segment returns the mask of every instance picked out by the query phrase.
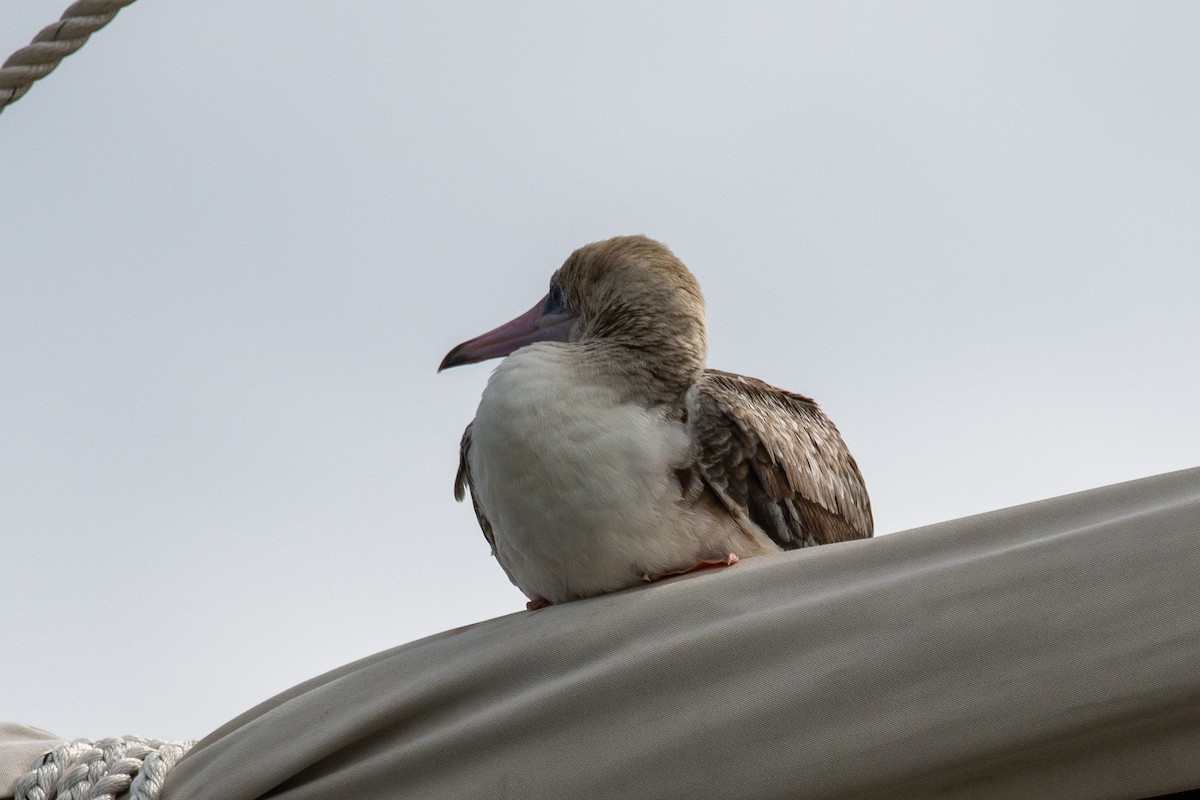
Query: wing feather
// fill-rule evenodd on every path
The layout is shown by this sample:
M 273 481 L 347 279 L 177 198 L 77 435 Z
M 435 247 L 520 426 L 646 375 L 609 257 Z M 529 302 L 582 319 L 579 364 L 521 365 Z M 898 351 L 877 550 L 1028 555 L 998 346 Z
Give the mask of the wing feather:
M 859 468 L 834 425 L 813 400 L 772 386 L 756 379 L 709 369 L 688 393 L 689 424 L 697 445 L 693 467 L 731 513 L 754 522 L 785 550 L 871 536 L 874 530 L 870 502 Z
M 454 486 L 454 495 L 456 500 L 460 502 L 464 499 L 466 490 L 470 490 L 472 505 L 481 529 L 494 555 L 496 551 L 492 526 L 482 510 L 476 497 L 469 464 L 469 456 L 473 421 L 465 428 L 460 444 L 460 458 Z

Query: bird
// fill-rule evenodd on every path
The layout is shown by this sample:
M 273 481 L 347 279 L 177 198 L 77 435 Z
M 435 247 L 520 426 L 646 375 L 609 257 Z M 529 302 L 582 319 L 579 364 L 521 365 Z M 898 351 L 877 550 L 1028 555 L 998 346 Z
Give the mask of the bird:
M 835 425 L 812 399 L 746 376 L 708 368 L 704 298 L 696 278 L 667 246 L 643 235 L 614 237 L 579 247 L 551 277 L 547 294 L 523 315 L 450 349 L 437 370 L 502 358 L 486 384 L 475 416 L 462 435 L 453 495 L 461 502 L 468 490 L 482 533 L 511 582 L 527 596 L 530 610 L 618 591 L 646 582 L 783 551 L 873 536 L 872 506 L 859 468 Z

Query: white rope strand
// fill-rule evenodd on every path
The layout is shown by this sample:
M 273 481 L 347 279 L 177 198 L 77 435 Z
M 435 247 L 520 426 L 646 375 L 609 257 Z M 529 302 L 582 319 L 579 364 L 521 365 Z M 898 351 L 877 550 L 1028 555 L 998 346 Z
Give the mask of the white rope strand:
M 170 771 L 183 757 L 196 742 L 192 740 L 184 742 L 163 742 L 156 752 L 144 760 L 140 771 L 131 783 L 129 800 L 158 800 L 162 792 L 166 777 Z
M 48 75 L 64 58 L 80 49 L 91 34 L 108 24 L 123 7 L 132 4 L 136 0 L 79 0 L 66 9 L 59 21 L 42 29 L 30 44 L 14 52 L 0 67 L 0 114 L 7 105 L 23 96 L 34 82 Z
M 13 800 L 113 800 L 129 791 L 129 800 L 158 800 L 168 772 L 196 742 L 171 742 L 130 736 L 109 738 L 100 740 L 79 739 L 53 749 L 45 754 L 13 787 Z

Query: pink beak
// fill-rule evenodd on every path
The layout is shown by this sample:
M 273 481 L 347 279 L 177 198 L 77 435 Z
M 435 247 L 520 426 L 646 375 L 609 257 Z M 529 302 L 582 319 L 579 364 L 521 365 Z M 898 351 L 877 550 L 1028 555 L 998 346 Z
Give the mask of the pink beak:
M 527 345 L 539 342 L 566 342 L 576 315 L 569 313 L 545 313 L 547 296 L 542 298 L 533 308 L 513 320 L 477 337 L 457 345 L 445 357 L 438 368 L 439 372 L 448 368 L 506 356 Z

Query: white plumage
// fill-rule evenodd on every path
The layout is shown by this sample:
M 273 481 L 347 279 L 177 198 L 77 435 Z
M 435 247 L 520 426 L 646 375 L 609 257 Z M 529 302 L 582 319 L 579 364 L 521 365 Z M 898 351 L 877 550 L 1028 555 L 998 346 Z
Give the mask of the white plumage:
M 526 346 L 505 359 L 494 371 L 484 392 L 472 428 L 469 468 L 474 478 L 472 492 L 493 530 L 495 555 L 513 582 L 529 594 L 554 603 L 614 591 L 660 574 L 733 552 L 742 557 L 778 550 L 764 535 L 750 540 L 728 515 L 709 506 L 685 503 L 675 471 L 691 462 L 688 427 L 663 406 L 646 407 L 624 401 L 612 387 L 579 374 L 568 344 L 546 343 Z

